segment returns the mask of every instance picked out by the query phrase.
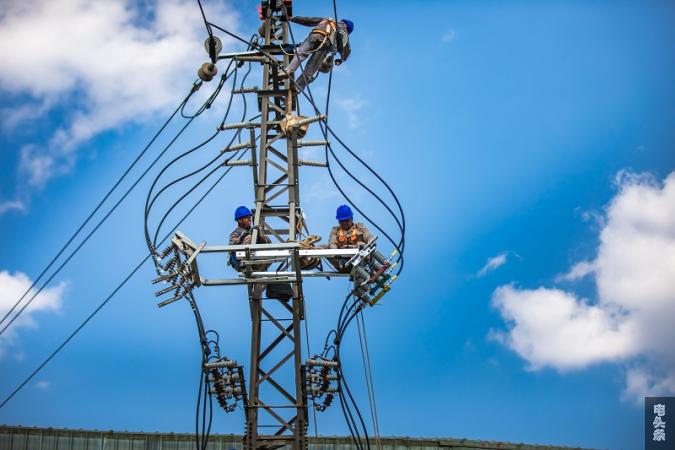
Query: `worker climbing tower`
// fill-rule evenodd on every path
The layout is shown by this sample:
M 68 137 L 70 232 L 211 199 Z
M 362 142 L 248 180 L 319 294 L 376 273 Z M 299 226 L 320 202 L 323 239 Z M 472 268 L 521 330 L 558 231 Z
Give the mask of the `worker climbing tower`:
M 292 0 L 264 0 L 259 10 L 262 21 L 259 39 L 244 52 L 221 54 L 222 45 L 211 33 L 210 23 L 205 20 L 210 35 L 205 45 L 213 62 L 204 64 L 198 73 L 207 82 L 216 75 L 216 60 L 227 60 L 238 66 L 249 63 L 261 64 L 262 70 L 261 86 L 242 86 L 232 91 L 236 95 L 256 95 L 260 116 L 250 121 L 222 124 L 218 131 L 235 131 L 245 142 L 228 144 L 220 154 L 245 154 L 247 158 L 228 157 L 223 167 L 251 167 L 255 203 L 250 244 L 209 246 L 204 242 L 197 244 L 180 231 L 176 231 L 170 246 L 160 251 L 149 243 L 159 275 L 153 282 L 170 284 L 155 295 L 173 295 L 158 304 L 164 306 L 184 298 L 190 302 L 197 321 L 203 352 L 202 370 L 209 390 L 227 412 L 233 411 L 237 403 L 242 403 L 246 422 L 244 445 L 247 450 L 270 450 L 283 447 L 299 450 L 307 449 L 308 398 L 319 411 L 325 409 L 339 391 L 339 359 L 309 354 L 304 362 L 302 352 L 302 328 L 305 312 L 304 277 L 350 277 L 355 280 L 353 294 L 359 304 L 355 312 L 379 299 L 396 277 L 389 274 L 393 266 L 375 247 L 374 240 L 361 248 L 330 249 L 313 247 L 316 238 L 309 233 L 300 202 L 299 166 L 327 167 L 325 162 L 302 160 L 298 155 L 304 147 L 330 145 L 326 140 L 303 140 L 310 125 L 325 127 L 326 116 L 318 113 L 309 117 L 298 115 L 298 99 L 293 76 L 280 76 L 280 68 L 287 66 L 297 47 L 289 42 L 289 18 L 292 13 Z M 245 284 L 248 294 L 251 322 L 251 345 L 247 387 L 244 367 L 232 359 L 220 355 L 220 348 L 211 346 L 192 292 L 200 286 L 228 286 Z M 237 278 L 207 277 L 199 269 L 198 260 L 208 254 L 224 254 L 238 273 Z M 338 271 L 325 262 L 328 258 L 341 258 L 346 264 Z

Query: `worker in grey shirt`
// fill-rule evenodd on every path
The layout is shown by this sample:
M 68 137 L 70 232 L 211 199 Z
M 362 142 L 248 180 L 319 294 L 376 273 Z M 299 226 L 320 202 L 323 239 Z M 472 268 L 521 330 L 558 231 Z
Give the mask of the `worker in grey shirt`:
M 237 222 L 237 226 L 234 231 L 230 234 L 229 245 L 246 245 L 251 243 L 252 219 L 252 213 L 246 206 L 239 206 L 235 212 L 235 221 Z M 260 232 L 258 238 L 258 243 L 271 243 L 270 239 Z
M 336 23 L 332 18 L 308 17 L 292 17 L 291 21 L 300 25 L 314 27 L 308 36 L 297 49 L 295 55 L 287 67 L 280 71 L 279 75 L 283 77 L 293 74 L 307 57 L 311 55 L 301 75 L 296 81 L 297 90 L 301 91 L 313 80 L 318 71 L 326 73 L 332 69 L 333 64 L 338 65 L 347 60 L 351 52 L 351 47 L 346 37 L 353 31 L 354 26 L 353 22 L 347 19 L 342 19 Z M 334 60 L 334 54 L 339 51 L 341 57 Z
M 252 213 L 246 206 L 240 206 L 235 211 L 234 217 L 237 223 L 237 227 L 231 232 L 229 240 L 229 245 L 246 245 L 251 244 L 252 232 Z M 237 270 L 242 270 L 235 256 L 235 252 L 230 252 L 230 264 Z M 270 239 L 261 232 L 259 232 L 257 243 L 271 243 Z M 260 265 L 258 266 L 254 266 L 255 270 L 265 270 L 269 265 Z
M 354 223 L 351 210 L 347 205 L 343 205 L 344 207 L 338 213 L 343 213 L 347 216 L 339 220 L 339 225 L 333 227 L 330 232 L 328 247 L 334 249 L 349 249 L 360 248 L 369 242 L 374 237 L 363 223 Z
M 251 244 L 252 236 L 252 211 L 245 206 L 240 206 L 235 211 L 234 217 L 237 223 L 237 227 L 230 235 L 229 245 L 247 245 Z M 265 291 L 265 295 L 269 298 L 273 298 L 286 301 L 293 297 L 294 293 L 290 284 L 284 283 L 274 283 L 266 286 Z M 236 258 L 236 251 L 230 252 L 229 264 L 236 270 L 241 271 L 244 269 Z M 266 271 L 272 264 L 256 264 L 249 267 L 254 271 Z M 265 236 L 260 229 L 257 240 L 257 244 L 271 243 L 271 240 Z M 259 283 L 263 285 L 266 283 Z
M 336 212 L 336 218 L 340 224 L 331 228 L 329 237 L 328 248 L 335 249 L 358 249 L 370 242 L 374 237 L 362 223 L 354 223 L 352 209 L 347 205 L 340 205 Z M 347 259 L 340 257 L 333 257 L 327 259 L 339 272 L 349 271 L 345 266 Z

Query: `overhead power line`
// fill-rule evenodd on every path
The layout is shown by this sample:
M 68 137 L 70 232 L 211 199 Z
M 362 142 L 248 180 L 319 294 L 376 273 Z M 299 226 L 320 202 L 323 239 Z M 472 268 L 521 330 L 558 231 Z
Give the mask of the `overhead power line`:
M 112 291 L 61 344 L 28 376 L 0 403 L 0 408 L 2 408 L 42 370 L 68 343 L 90 322 L 92 318 L 98 314 L 101 310 L 138 271 L 152 256 L 148 255 L 140 261 Z M 172 229 L 161 241 L 160 244 L 167 240 L 172 234 L 190 215 L 215 188 L 229 172 L 232 168 L 228 168 L 198 200 L 178 222 Z
M 22 295 L 0 320 L 1 326 L 26 296 L 37 284 L 60 256 L 79 234 L 110 196 L 117 188 L 133 168 L 155 141 L 179 111 L 187 102 L 194 92 L 201 86 L 201 81 L 195 84 L 186 98 L 182 100 L 178 106 L 145 146 L 139 154 L 123 173 L 75 231 L 57 253 L 35 279 L 31 285 Z
M 143 172 L 78 245 L 66 258 L 37 290 L 31 296 L 18 311 L 0 330 L 1 336 L 70 261 L 122 203 L 190 125 L 197 116 L 190 117 L 187 122 Z M 78 229 L 71 237 L 27 291 L 21 297 L 0 322 L 1 325 L 12 312 L 33 289 L 39 280 L 49 269 L 68 246 L 82 230 L 135 165 L 174 116 L 186 103 L 201 83 L 196 83 L 189 94 L 155 135 L 151 141 L 115 184 Z M 213 94 L 205 103 L 211 103 L 216 99 Z M 216 90 L 220 93 L 221 86 Z

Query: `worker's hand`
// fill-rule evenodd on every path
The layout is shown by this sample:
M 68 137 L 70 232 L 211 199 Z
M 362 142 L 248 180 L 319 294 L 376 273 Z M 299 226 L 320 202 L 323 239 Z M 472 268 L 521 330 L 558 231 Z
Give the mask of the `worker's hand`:
M 334 64 L 338 66 L 342 64 L 342 59 L 338 59 L 340 58 L 336 59 L 335 58 Z

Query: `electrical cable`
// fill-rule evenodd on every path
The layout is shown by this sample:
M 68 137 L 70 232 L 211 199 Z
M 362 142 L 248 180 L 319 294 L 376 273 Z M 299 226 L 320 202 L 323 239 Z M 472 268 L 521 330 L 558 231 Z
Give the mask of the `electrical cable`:
M 155 200 L 159 195 L 168 185 L 163 188 L 149 203 L 149 200 L 158 181 L 168 168 L 184 157 L 200 148 L 207 143 L 221 131 L 219 126 L 217 132 L 209 139 L 187 151 L 179 155 L 173 159 L 163 167 L 153 181 L 147 195 L 146 200 L 145 212 L 148 213 L 151 208 Z M 223 122 L 224 123 L 229 115 L 230 110 L 234 96 L 233 92 L 231 92 L 226 110 L 224 115 Z M 226 69 L 225 75 L 221 79 L 221 87 L 229 76 Z M 232 91 L 236 85 L 236 67 L 235 70 Z
M 152 256 L 148 253 L 140 262 L 104 300 L 87 317 L 39 366 L 4 399 L 0 405 L 0 409 L 11 399 L 67 345 L 82 329 L 117 293 L 142 266 Z M 190 215 L 215 188 L 230 171 L 231 167 L 223 173 L 176 224 L 173 228 L 160 242 L 160 244 L 167 240 L 171 235 Z
M 307 358 L 311 357 L 312 354 L 310 348 L 309 335 L 308 326 L 308 322 L 306 310 L 306 305 L 303 301 L 303 311 L 304 321 L 305 333 L 305 337 L 307 352 Z M 313 416 L 313 421 L 315 436 L 318 440 L 318 428 L 317 419 L 316 408 L 312 408 Z
M 0 336 L 4 333 L 51 281 L 68 263 L 79 251 L 84 245 L 98 230 L 109 217 L 129 195 L 133 190 L 176 141 L 189 126 L 196 116 L 188 120 L 188 121 L 165 147 L 146 169 L 127 190 L 90 232 L 70 254 L 66 259 L 51 275 L 1 330 L 0 328 Z M 191 93 L 182 103 L 183 104 L 187 101 L 192 93 L 196 92 L 195 86 L 199 84 L 194 84 Z M 206 103 L 214 101 L 215 97 L 207 99 Z M 24 295 L 29 292 L 33 288 L 29 288 Z M 143 152 L 147 151 L 148 146 Z
M 212 330 L 205 332 L 200 314 L 193 293 L 189 290 L 186 297 L 190 304 L 194 313 L 202 347 L 202 359 L 200 383 L 197 399 L 195 422 L 195 440 L 198 449 L 206 450 L 209 438 L 213 417 L 213 396 L 209 382 L 209 372 L 204 367 L 204 362 L 217 356 L 210 356 L 210 343 L 214 342 L 214 350 L 218 353 L 218 343 L 219 337 L 218 333 Z M 154 195 L 151 200 L 152 193 L 157 182 L 164 172 L 175 162 L 202 147 L 213 139 L 220 132 L 221 126 L 225 124 L 231 108 L 236 84 L 237 67 L 235 66 L 232 88 L 227 108 L 221 123 L 218 127 L 216 133 L 197 146 L 183 153 L 167 164 L 157 176 L 153 182 L 146 199 L 145 216 L 145 232 L 151 254 L 154 254 L 157 237 L 165 220 L 174 208 L 203 182 L 223 165 L 219 164 L 170 206 L 162 218 L 155 232 L 154 245 L 149 242 L 148 217 L 153 204 L 164 191 L 173 185 L 199 172 L 221 157 L 222 153 L 202 167 L 167 184 Z M 245 96 L 243 96 L 243 105 L 242 121 L 246 118 L 247 110 L 247 104 Z M 236 157 L 239 161 L 246 151 L 239 151 L 226 160 L 229 161 Z M 238 130 L 227 145 L 227 149 L 238 137 L 240 141 L 241 130 Z M 210 331 L 216 335 L 216 341 L 208 340 L 207 335 Z M 242 81 L 242 86 L 251 69 L 249 62 L 248 70 Z M 229 167 L 226 172 L 232 169 Z
M 16 308 L 31 290 L 35 287 L 45 274 L 84 228 L 130 172 L 164 130 L 179 111 L 187 102 L 192 95 L 201 87 L 202 82 L 195 82 L 189 94 L 182 100 L 178 106 L 145 146 L 123 173 L 90 213 L 87 217 L 41 272 L 19 299 L 7 312 L 0 321 L 1 326 L 7 318 Z
M 366 448 L 370 450 L 370 442 L 366 426 L 361 413 L 353 397 L 342 368 L 341 364 L 338 365 L 338 375 L 341 382 L 339 386 L 339 393 L 341 398 L 344 398 L 344 402 L 340 402 L 347 414 L 351 419 L 355 432 L 355 443 L 359 442 L 361 449 L 364 445 L 360 443 L 359 423 L 363 434 L 366 445 Z M 336 353 L 335 358 L 339 361 L 341 361 L 340 351 L 342 339 L 340 335 L 340 340 L 336 344 Z M 350 402 L 359 421 L 358 424 L 354 419 L 351 411 Z M 352 320 L 350 318 L 347 323 Z M 345 397 L 345 391 L 347 394 Z
M 148 227 L 148 220 L 151 208 L 158 197 L 167 189 L 173 185 L 203 170 L 223 155 L 220 154 L 199 169 L 190 173 L 171 182 L 166 185 L 150 199 L 155 186 L 166 170 L 172 165 L 181 159 L 205 145 L 217 136 L 220 132 L 220 125 L 214 134 L 198 145 L 179 155 L 169 162 L 157 175 L 150 188 L 147 196 L 144 216 L 146 241 L 152 253 L 154 251 L 154 247 L 150 239 Z M 226 111 L 222 120 L 221 125 L 225 123 L 229 115 L 232 102 L 234 96 L 233 91 L 236 84 L 236 68 L 233 83 L 232 90 Z M 246 111 L 246 101 L 244 97 L 244 107 L 241 121 L 245 119 Z M 249 64 L 249 70 L 242 81 L 242 85 L 250 71 L 250 62 Z M 241 130 L 238 130 L 235 136 L 240 135 Z M 227 146 L 231 145 L 235 138 L 233 138 Z
M 202 394 L 202 390 L 204 386 L 204 373 L 202 368 L 200 367 L 199 382 L 198 388 L 196 408 L 195 417 L 195 437 L 197 449 L 200 450 L 202 449 L 200 442 L 199 421 L 200 415 L 200 409 Z M 204 358 L 202 356 L 202 367 L 203 367 Z
M 212 64 L 215 64 L 217 59 L 215 52 L 215 44 L 211 27 L 208 22 L 202 5 L 201 0 L 197 0 L 204 22 L 207 32 L 209 36 L 209 49 L 208 47 L 209 56 L 211 59 Z
M 196 417 L 195 439 L 198 449 L 206 450 L 208 443 L 213 416 L 212 392 L 210 390 L 208 382 L 208 371 L 203 369 L 203 373 L 204 379 L 200 378 L 200 384 L 205 382 L 203 401 L 200 393 L 198 399 Z M 219 341 L 219 334 L 213 330 L 204 331 L 204 325 L 195 298 L 191 291 L 188 291 L 186 297 L 193 311 L 197 325 L 202 349 L 202 369 L 203 367 L 203 362 L 208 360 L 210 352 L 209 342 L 215 342 L 208 340 L 207 333 L 214 333 Z M 208 427 L 206 424 L 206 408 L 207 392 L 208 394 L 209 409 L 208 418 Z M 244 157 L 245 151 L 238 152 L 237 161 Z M 174 203 L 170 209 L 177 205 L 187 194 L 187 193 Z M 199 409 L 200 401 L 202 406 L 202 411 L 200 415 Z M 199 422 L 201 416 L 202 422 L 200 433 Z M 229 166 L 224 175 L 233 168 Z M 197 186 L 194 186 L 188 193 L 192 191 Z M 248 120 L 254 120 L 253 117 Z M 197 185 L 202 184 L 200 181 Z M 218 346 L 216 341 L 216 347 Z
M 381 450 L 381 445 L 379 429 L 379 422 L 375 397 L 372 373 L 372 367 L 368 350 L 367 339 L 365 328 L 365 324 L 362 311 L 360 311 L 356 320 L 360 347 L 364 369 L 364 376 L 366 383 L 370 407 L 371 409 L 371 417 L 378 450 Z
M 203 170 L 222 156 L 222 154 L 218 155 L 208 163 L 197 170 L 175 180 L 166 185 L 151 199 L 152 194 L 157 183 L 161 177 L 171 165 L 200 148 L 209 142 L 219 134 L 222 126 L 226 122 L 230 112 L 234 95 L 234 90 L 237 80 L 237 72 L 238 66 L 235 65 L 234 76 L 228 104 L 223 118 L 215 133 L 211 137 L 189 150 L 179 155 L 172 160 L 161 170 L 153 181 L 146 198 L 146 203 L 144 215 L 144 230 L 147 244 L 151 253 L 156 254 L 156 248 L 149 236 L 148 222 L 150 211 L 156 199 L 167 189 L 173 185 Z M 247 104 L 246 97 L 242 95 L 243 107 L 242 122 L 247 114 Z M 247 71 L 242 79 L 240 87 L 243 87 L 244 83 L 251 71 L 251 65 L 249 62 Z M 226 75 L 233 61 L 231 61 L 226 70 L 221 80 L 221 86 L 230 75 Z M 179 202 L 175 202 L 162 219 L 166 218 L 171 211 Z M 241 129 L 234 136 L 240 139 L 241 133 Z M 227 145 L 228 148 L 233 143 L 234 138 Z M 198 185 L 202 183 L 208 177 L 204 177 Z M 254 41 L 256 35 L 252 35 L 251 40 Z M 154 239 L 156 242 L 156 237 L 159 230 L 159 226 Z M 230 157 L 227 161 L 232 160 Z M 183 198 L 190 193 L 188 192 Z
M 130 193 L 155 164 L 164 154 L 168 149 L 190 124 L 193 119 L 190 119 L 175 137 L 152 163 L 126 192 L 97 224 L 75 249 L 41 286 L 13 317 L 0 331 L 1 336 L 7 329 L 23 312 L 49 283 L 60 272 L 85 244 L 96 232 L 116 209 L 126 198 Z
M 178 199 L 165 213 L 156 229 L 152 242 L 148 241 L 151 249 L 156 248 L 156 241 L 160 230 L 164 222 L 173 209 L 186 197 L 221 167 L 224 164 L 220 164 L 215 167 L 189 190 Z M 224 155 L 219 153 L 216 157 L 200 168 L 186 175 L 175 180 L 168 184 L 157 193 L 146 209 L 145 222 L 146 220 L 146 238 L 149 238 L 149 232 L 147 226 L 147 221 L 151 207 L 156 199 L 166 188 L 199 172 L 205 169 Z M 178 159 L 210 142 L 221 131 L 216 131 L 216 133 L 193 149 L 187 151 L 169 164 L 173 163 Z M 242 151 L 236 153 L 225 161 L 225 164 L 244 152 Z M 239 129 L 227 145 L 228 148 L 240 133 Z M 244 102 L 242 121 L 244 120 L 247 112 L 246 103 Z M 228 107 L 223 124 L 230 112 Z
M 333 349 L 334 353 L 333 360 L 338 361 L 338 391 L 342 412 L 355 445 L 358 449 L 363 450 L 364 445 L 360 442 L 362 433 L 366 442 L 366 447 L 370 448 L 369 440 L 366 427 L 357 405 L 352 396 L 343 372 L 340 357 L 340 351 L 343 335 L 348 325 L 360 308 L 355 312 L 350 314 L 350 312 L 362 302 L 358 299 L 355 299 L 350 288 L 340 311 L 336 328 L 328 333 L 324 347 L 324 356 L 327 356 L 328 349 Z M 331 334 L 335 334 L 334 345 L 328 347 L 328 339 Z M 352 406 L 360 422 L 357 422 L 352 411 Z M 350 299 L 354 300 L 347 308 L 347 305 Z M 363 433 L 359 432 L 360 427 Z M 344 394 L 346 389 L 347 395 Z

